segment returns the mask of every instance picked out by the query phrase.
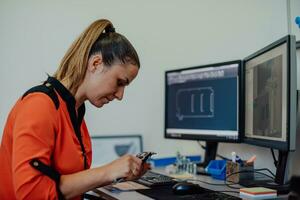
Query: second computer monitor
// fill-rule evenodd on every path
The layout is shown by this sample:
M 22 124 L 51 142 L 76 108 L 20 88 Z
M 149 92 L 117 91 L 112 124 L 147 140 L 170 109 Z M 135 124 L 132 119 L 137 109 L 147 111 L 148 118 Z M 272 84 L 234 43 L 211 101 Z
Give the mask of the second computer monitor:
M 242 97 L 241 90 L 241 61 L 238 60 L 229 62 L 213 64 L 189 68 L 167 71 L 165 75 L 166 94 L 165 97 L 165 138 L 171 138 L 186 139 L 207 141 L 220 142 L 239 142 L 241 125 L 240 116 L 242 110 L 240 103 Z
M 245 142 L 251 144 L 287 151 L 295 150 L 296 132 L 296 122 L 297 98 L 296 94 L 297 90 L 296 83 L 297 83 L 296 70 L 295 36 L 287 36 L 278 40 L 244 59 L 245 73 Z

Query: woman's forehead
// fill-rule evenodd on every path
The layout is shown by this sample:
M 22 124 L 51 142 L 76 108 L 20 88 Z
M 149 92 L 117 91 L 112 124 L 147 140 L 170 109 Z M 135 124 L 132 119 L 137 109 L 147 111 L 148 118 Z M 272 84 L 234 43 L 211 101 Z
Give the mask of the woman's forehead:
M 116 75 L 123 77 L 121 78 L 126 78 L 130 81 L 134 79 L 138 73 L 139 70 L 137 66 L 129 63 L 127 64 L 117 64 L 113 66 L 111 70 L 114 70 L 114 73 L 118 74 Z

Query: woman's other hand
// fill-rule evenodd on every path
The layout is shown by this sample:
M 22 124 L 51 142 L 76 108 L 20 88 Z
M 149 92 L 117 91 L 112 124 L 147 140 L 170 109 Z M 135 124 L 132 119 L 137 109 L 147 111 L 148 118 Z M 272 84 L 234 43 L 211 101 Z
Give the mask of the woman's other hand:
M 111 176 L 112 181 L 120 178 L 124 178 L 126 180 L 133 180 L 137 179 L 141 176 L 146 173 L 146 171 L 150 169 L 150 164 L 146 163 L 143 163 L 142 160 L 133 155 L 125 155 L 115 160 L 107 165 L 109 171 L 108 172 Z

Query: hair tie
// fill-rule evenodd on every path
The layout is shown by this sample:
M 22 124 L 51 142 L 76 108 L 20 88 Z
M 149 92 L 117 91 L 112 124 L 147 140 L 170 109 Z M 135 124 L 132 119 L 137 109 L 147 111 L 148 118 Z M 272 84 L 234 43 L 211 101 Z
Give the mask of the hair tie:
M 105 32 L 108 33 L 112 32 L 113 34 L 115 32 L 115 28 L 111 25 L 109 25 L 105 28 Z

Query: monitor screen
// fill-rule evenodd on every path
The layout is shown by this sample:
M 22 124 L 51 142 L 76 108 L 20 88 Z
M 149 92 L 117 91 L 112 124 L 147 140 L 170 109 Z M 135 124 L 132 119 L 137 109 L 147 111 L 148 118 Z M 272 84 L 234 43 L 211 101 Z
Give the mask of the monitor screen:
M 240 102 L 241 61 L 230 61 L 232 62 L 221 63 L 169 71 L 165 72 L 165 84 L 166 88 L 165 92 L 165 137 L 208 141 L 220 141 L 229 142 L 240 140 L 239 134 L 240 124 L 239 120 L 240 108 Z
M 244 60 L 245 72 L 245 142 L 253 144 L 273 148 L 284 150 L 293 150 L 295 145 L 293 140 L 295 139 L 296 123 L 296 73 L 295 50 L 291 50 L 295 48 L 295 44 L 291 44 L 291 37 L 286 37 L 278 41 L 255 53 Z
M 92 155 L 92 166 L 95 167 L 110 163 L 111 162 L 116 159 L 126 154 L 130 154 L 135 155 L 143 151 L 142 139 L 142 135 L 109 135 L 105 136 L 92 136 L 91 139 L 93 152 Z

